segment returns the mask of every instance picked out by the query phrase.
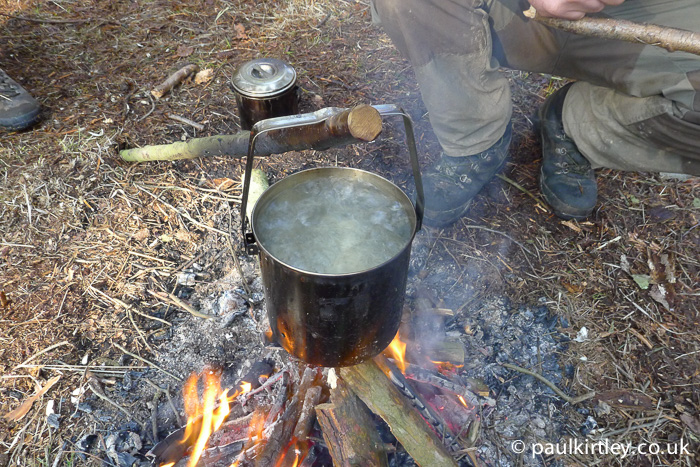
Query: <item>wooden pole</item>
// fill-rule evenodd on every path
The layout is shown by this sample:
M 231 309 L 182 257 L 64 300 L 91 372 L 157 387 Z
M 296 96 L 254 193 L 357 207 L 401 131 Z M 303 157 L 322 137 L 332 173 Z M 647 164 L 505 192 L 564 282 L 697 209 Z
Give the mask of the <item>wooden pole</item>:
M 533 19 L 548 26 L 576 34 L 605 39 L 619 40 L 661 47 L 671 52 L 680 51 L 700 55 L 700 33 L 679 29 L 644 23 L 639 23 L 620 19 L 597 17 L 585 17 L 579 20 L 569 20 L 542 16 L 537 13 L 536 8 L 532 7 L 522 13 L 528 18 Z
M 260 135 L 257 141 L 254 155 L 259 156 L 309 149 L 322 150 L 362 142 L 372 141 L 382 132 L 382 117 L 374 107 L 367 105 L 361 105 L 350 109 L 322 109 L 312 114 L 303 114 L 297 117 L 308 117 L 309 124 L 292 128 L 271 131 Z M 243 131 L 233 135 L 219 135 L 192 139 L 188 141 L 169 144 L 148 146 L 123 150 L 119 153 L 123 160 L 130 162 L 144 162 L 148 161 L 189 159 L 213 156 L 229 156 L 239 158 L 247 155 L 250 136 L 250 131 Z

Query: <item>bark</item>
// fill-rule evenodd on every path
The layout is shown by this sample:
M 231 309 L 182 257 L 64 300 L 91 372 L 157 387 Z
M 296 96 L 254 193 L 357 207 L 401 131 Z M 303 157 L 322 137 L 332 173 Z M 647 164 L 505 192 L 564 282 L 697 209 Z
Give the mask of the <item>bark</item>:
M 340 378 L 335 389 L 331 389 L 331 403 L 319 405 L 316 409 L 318 420 L 324 437 L 335 467 L 366 466 L 372 466 L 383 467 L 388 465 L 387 455 L 370 413 L 367 408 Z
M 576 34 L 607 39 L 627 41 L 660 47 L 672 52 L 679 51 L 700 55 L 700 33 L 645 23 L 639 23 L 620 19 L 593 17 L 585 17 L 579 20 L 569 20 L 539 16 L 533 6 L 530 9 L 524 12 L 525 16 L 540 22 L 548 26 Z

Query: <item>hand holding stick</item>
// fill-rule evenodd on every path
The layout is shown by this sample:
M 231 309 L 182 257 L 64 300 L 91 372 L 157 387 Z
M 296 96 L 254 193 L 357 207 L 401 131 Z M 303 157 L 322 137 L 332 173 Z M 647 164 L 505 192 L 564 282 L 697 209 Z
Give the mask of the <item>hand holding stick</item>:
M 536 8 L 532 7 L 523 13 L 526 17 L 533 19 L 548 26 L 576 34 L 607 39 L 622 40 L 661 47 L 671 52 L 680 51 L 700 55 L 700 33 L 652 24 L 640 23 L 624 20 L 611 18 L 587 17 L 577 20 L 569 20 L 542 16 L 537 14 Z

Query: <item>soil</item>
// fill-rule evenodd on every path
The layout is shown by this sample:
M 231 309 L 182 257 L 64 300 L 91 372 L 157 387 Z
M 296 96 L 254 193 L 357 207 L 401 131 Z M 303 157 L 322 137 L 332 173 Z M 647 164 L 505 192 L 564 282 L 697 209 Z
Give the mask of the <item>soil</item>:
M 0 0 L 0 67 L 42 102 L 41 122 L 30 130 L 0 135 L 0 369 L 0 414 L 10 414 L 55 376 L 60 379 L 18 420 L 0 419 L 0 465 L 99 465 L 101 459 L 76 455 L 86 434 L 110 434 L 131 423 L 148 423 L 156 386 L 179 403 L 182 379 L 215 363 L 225 369 L 226 381 L 234 381 L 256 358 L 285 358 L 279 350 L 264 346 L 264 299 L 255 260 L 242 253 L 239 211 L 243 165 L 237 157 L 217 157 L 136 164 L 122 161 L 118 150 L 241 131 L 231 80 L 238 64 L 257 57 L 279 57 L 297 69 L 301 111 L 384 103 L 400 105 L 413 119 L 421 165 L 428 165 L 440 152 L 412 71 L 385 35 L 371 24 L 367 2 L 345 0 L 205 1 L 62 1 Z M 530 118 L 546 96 L 566 82 L 558 77 L 504 70 L 512 85 L 514 109 L 512 155 L 501 175 L 486 186 L 463 219 L 446 229 L 423 228 L 415 240 L 407 299 L 408 308 L 427 289 L 438 306 L 455 311 L 451 327 L 470 349 L 470 325 L 490 300 L 507 300 L 515 314 L 524 307 L 543 307 L 569 325 L 557 330 L 573 340 L 559 355 L 560 368 L 572 368 L 557 384 L 574 397 L 594 390 L 598 397 L 569 408 L 571 429 L 578 432 L 581 422 L 594 415 L 599 433 L 630 444 L 689 442 L 691 455 L 637 455 L 634 465 L 695 465 L 700 444 L 700 330 L 700 181 L 662 177 L 654 174 L 598 170 L 599 205 L 589 221 L 561 221 L 548 210 L 538 190 L 540 148 Z M 292 152 L 256 160 L 272 183 L 304 168 L 334 165 L 355 167 L 378 173 L 410 192 L 413 184 L 402 126 L 389 120 L 376 142 L 322 151 Z M 213 73 L 204 83 L 188 79 L 158 100 L 150 91 L 189 62 Z M 163 402 L 160 430 L 175 428 L 174 415 Z M 569 465 L 591 465 L 591 457 L 560 456 Z M 173 297 L 214 318 L 207 319 L 190 315 Z M 118 408 L 93 394 L 90 384 L 96 382 Z M 626 464 L 613 456 L 595 456 L 600 465 Z M 481 437 L 500 436 L 486 424 Z M 518 455 L 505 449 L 509 462 L 517 463 Z M 203 127 L 181 122 L 181 116 Z

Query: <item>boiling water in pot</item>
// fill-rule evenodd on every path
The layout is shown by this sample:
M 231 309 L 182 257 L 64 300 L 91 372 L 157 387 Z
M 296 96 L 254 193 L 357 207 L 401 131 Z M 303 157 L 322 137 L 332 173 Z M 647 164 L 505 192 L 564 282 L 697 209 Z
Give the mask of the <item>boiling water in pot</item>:
M 258 242 L 274 257 L 292 267 L 306 271 L 324 274 L 341 274 L 358 272 L 373 268 L 395 257 L 411 241 L 412 231 L 411 218 L 400 202 L 368 181 L 333 175 L 309 179 L 281 192 L 262 209 L 254 220 Z

